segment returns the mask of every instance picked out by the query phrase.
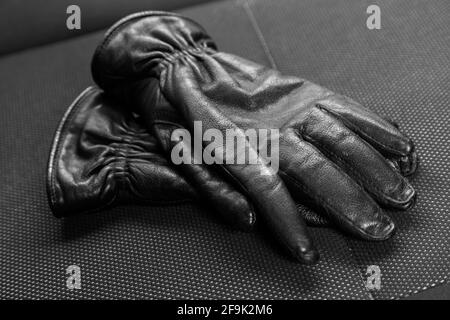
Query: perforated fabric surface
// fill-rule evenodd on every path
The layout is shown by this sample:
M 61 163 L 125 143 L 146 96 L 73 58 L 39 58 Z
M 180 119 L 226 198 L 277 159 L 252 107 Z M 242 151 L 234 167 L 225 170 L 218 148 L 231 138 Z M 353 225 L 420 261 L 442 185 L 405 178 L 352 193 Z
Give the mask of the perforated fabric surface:
M 412 180 L 419 193 L 418 205 L 408 213 L 391 212 L 399 230 L 391 240 L 377 244 L 355 240 L 328 229 L 311 229 L 322 256 L 321 262 L 315 266 L 302 266 L 288 259 L 261 229 L 251 234 L 237 232 L 219 223 L 212 211 L 193 205 L 170 207 L 121 207 L 90 216 L 59 220 L 51 216 L 45 197 L 45 175 L 47 158 L 54 131 L 66 108 L 81 90 L 92 83 L 89 74 L 90 57 L 102 34 L 98 33 L 0 58 L 0 107 L 0 298 L 270 298 L 281 299 L 334 298 L 371 299 L 403 297 L 447 281 L 449 270 L 448 254 L 449 212 L 449 141 L 450 67 L 448 55 L 450 42 L 448 25 L 450 14 L 448 1 L 378 1 L 382 11 L 382 30 L 370 31 L 365 26 L 367 3 L 359 1 L 303 0 L 219 2 L 188 9 L 181 12 L 201 22 L 223 50 L 238 54 L 289 73 L 303 77 L 356 99 L 368 107 L 395 119 L 415 140 L 422 159 L 420 173 Z M 382 288 L 376 292 L 365 288 L 366 267 L 378 264 L 382 273 Z M 66 288 L 66 267 L 77 264 L 82 269 L 82 289 L 71 291 Z
M 0 5 L 0 37 L 2 41 L 0 48 L 0 55 L 11 53 L 20 50 L 54 42 L 102 29 L 127 14 L 147 10 L 174 10 L 198 4 L 207 0 L 132 0 L 79 0 L 75 2 L 70 0 L 1 0 Z M 81 9 L 80 29 L 68 29 L 66 25 L 67 19 L 73 23 L 74 19 L 68 19 L 74 12 L 70 5 L 76 5 Z M 65 13 L 69 9 L 70 14 Z
M 259 1 L 252 2 L 251 8 L 272 59 L 281 71 L 298 75 L 353 98 L 368 107 L 392 118 L 412 137 L 421 156 L 420 172 L 411 180 L 419 194 L 418 204 L 412 211 L 405 213 L 393 211 L 392 215 L 398 227 L 397 233 L 391 240 L 377 244 L 350 240 L 349 245 L 364 275 L 368 265 L 379 265 L 382 271 L 383 289 L 372 293 L 375 298 L 402 297 L 446 281 L 449 271 L 450 192 L 449 188 L 450 166 L 450 29 L 450 1 L 377 1 L 381 11 L 381 29 L 372 31 L 366 28 L 364 11 L 374 1 L 334 1 L 322 0 L 306 1 L 286 0 L 281 2 Z

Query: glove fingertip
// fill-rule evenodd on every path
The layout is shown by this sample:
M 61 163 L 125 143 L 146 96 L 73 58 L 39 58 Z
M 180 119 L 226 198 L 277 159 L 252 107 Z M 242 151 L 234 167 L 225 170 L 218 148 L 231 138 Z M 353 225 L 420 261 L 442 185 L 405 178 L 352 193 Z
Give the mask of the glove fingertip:
M 310 265 L 315 264 L 319 261 L 320 257 L 320 255 L 318 251 L 314 248 L 309 248 L 299 247 L 296 253 L 296 258 L 303 264 Z
M 396 227 L 394 223 L 387 215 L 383 215 L 380 220 L 366 225 L 364 229 L 364 232 L 367 240 L 380 241 L 386 240 L 390 238 L 395 233 Z
M 409 155 L 398 160 L 397 162 L 400 168 L 401 173 L 405 176 L 409 176 L 415 173 L 419 165 L 420 160 L 416 151 L 411 152 Z
M 240 215 L 237 222 L 238 228 L 244 231 L 248 232 L 252 230 L 253 230 L 254 227 L 256 222 L 256 216 L 254 211 L 250 211 L 245 214 Z

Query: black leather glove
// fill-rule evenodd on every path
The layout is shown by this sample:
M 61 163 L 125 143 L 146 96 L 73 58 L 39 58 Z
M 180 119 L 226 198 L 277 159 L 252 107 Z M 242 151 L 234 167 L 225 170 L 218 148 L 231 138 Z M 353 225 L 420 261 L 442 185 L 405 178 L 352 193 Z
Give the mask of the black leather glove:
M 121 106 L 110 99 L 98 87 L 89 87 L 78 96 L 68 109 L 61 121 L 54 139 L 48 165 L 47 185 L 49 205 L 55 216 L 60 217 L 79 214 L 92 213 L 121 204 L 167 205 L 193 201 L 201 201 L 202 197 L 168 161 L 156 140 L 145 128 L 138 117 L 132 115 L 127 107 Z M 326 219 L 298 204 L 298 210 L 308 224 L 314 226 L 331 226 Z M 244 221 L 250 205 L 244 205 L 245 200 L 240 200 L 243 204 L 241 208 Z M 242 225 L 236 224 L 242 229 L 249 229 L 255 221 L 254 217 L 251 222 Z M 226 218 L 234 213 L 223 212 Z M 226 219 L 235 224 L 234 219 Z M 233 187 L 225 185 L 226 189 Z
M 92 63 L 92 70 L 95 81 L 110 94 L 131 101 L 149 129 L 153 130 L 167 154 L 181 140 L 172 141 L 172 133 L 177 129 L 185 127 L 193 131 L 194 121 L 201 121 L 204 129 L 235 130 L 243 136 L 249 150 L 253 148 L 245 138 L 244 129 L 279 129 L 279 170 L 278 174 L 260 157 L 257 164 L 226 164 L 222 166 L 225 172 L 240 184 L 273 231 L 293 256 L 306 263 L 315 262 L 318 256 L 286 186 L 294 197 L 307 200 L 326 213 L 328 218 L 345 230 L 364 239 L 383 240 L 392 235 L 394 224 L 378 205 L 406 210 L 414 203 L 415 191 L 405 178 L 394 169 L 388 158 L 400 161 L 404 173 L 412 173 L 418 165 L 413 143 L 392 124 L 351 100 L 305 80 L 285 75 L 237 56 L 217 51 L 214 43 L 201 26 L 189 19 L 168 13 L 156 12 L 145 12 L 124 18 L 110 29 L 95 53 Z M 201 187 L 209 183 L 199 178 Z
M 90 87 L 80 94 L 66 112 L 59 125 L 53 141 L 48 165 L 47 182 L 47 193 L 50 206 L 55 216 L 60 217 L 83 213 L 89 213 L 120 204 L 135 204 L 158 205 L 173 204 L 200 199 L 204 196 L 192 188 L 183 176 L 179 174 L 173 166 L 169 164 L 156 140 L 130 112 L 106 97 L 98 88 Z M 212 198 L 207 198 L 223 218 L 234 226 L 247 230 L 253 226 L 255 219 L 252 207 L 244 196 L 212 171 L 208 171 L 207 179 L 221 191 Z M 233 197 L 236 201 L 223 208 L 221 197 Z
M 70 106 L 59 124 L 52 146 L 48 165 L 47 186 L 49 205 L 54 215 L 58 217 L 96 212 L 108 207 L 124 204 L 167 205 L 193 201 L 199 201 L 203 198 L 166 159 L 164 153 L 154 137 L 146 130 L 144 125 L 136 115 L 132 115 L 127 107 L 121 106 L 110 99 L 98 87 L 89 87 L 80 94 Z M 331 226 L 326 219 L 298 204 L 298 210 L 308 224 L 315 226 Z M 253 226 L 255 219 L 247 223 L 246 212 L 251 206 L 242 199 L 242 214 L 244 225 L 237 223 L 237 227 L 246 230 Z M 236 225 L 236 220 L 227 218 L 234 213 L 222 212 L 230 223 Z M 225 189 L 233 190 L 231 185 L 224 185 Z M 229 193 L 240 193 L 236 190 Z M 236 195 L 245 199 L 244 195 Z

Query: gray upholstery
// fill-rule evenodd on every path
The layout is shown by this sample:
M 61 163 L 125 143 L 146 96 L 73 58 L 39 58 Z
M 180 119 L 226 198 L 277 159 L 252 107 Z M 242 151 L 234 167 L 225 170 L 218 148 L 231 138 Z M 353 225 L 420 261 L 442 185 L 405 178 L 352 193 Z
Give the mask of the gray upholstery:
M 1 0 L 0 5 L 0 30 L 1 38 L 0 55 L 14 52 L 36 46 L 77 36 L 107 27 L 125 15 L 144 10 L 175 10 L 204 2 L 208 0 L 32 0 Z M 80 29 L 69 30 L 66 26 L 66 21 L 70 15 L 66 9 L 71 5 L 77 5 L 81 10 Z

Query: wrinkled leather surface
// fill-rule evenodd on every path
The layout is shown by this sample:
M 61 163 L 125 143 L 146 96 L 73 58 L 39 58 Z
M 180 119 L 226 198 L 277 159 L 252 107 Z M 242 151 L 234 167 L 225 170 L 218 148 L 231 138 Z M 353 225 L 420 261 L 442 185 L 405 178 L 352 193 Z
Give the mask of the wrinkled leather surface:
M 122 106 L 106 96 L 98 87 L 88 87 L 76 98 L 63 117 L 56 132 L 50 154 L 47 176 L 47 193 L 50 207 L 55 216 L 62 217 L 78 214 L 97 212 L 108 207 L 122 204 L 171 205 L 188 201 L 198 201 L 201 197 L 168 161 L 154 136 L 146 130 L 144 125 L 136 115 L 130 113 L 129 108 Z M 319 215 L 305 209 L 298 203 L 298 211 L 311 226 L 328 226 L 329 222 Z M 222 192 L 227 191 L 227 186 L 221 185 Z
M 302 79 L 282 75 L 278 72 L 231 54 L 216 51 L 216 47 L 204 30 L 193 21 L 173 14 L 158 12 L 144 12 L 124 18 L 111 28 L 98 48 L 92 62 L 92 70 L 95 81 L 108 92 L 122 98 L 131 100 L 148 125 L 153 129 L 166 152 L 172 148 L 171 134 L 175 129 L 185 127 L 193 130 L 193 121 L 202 121 L 203 129 L 237 129 L 244 130 L 249 128 L 280 129 L 280 177 L 274 172 L 264 175 L 258 173 L 269 168 L 262 161 L 257 165 L 224 165 L 225 171 L 241 184 L 276 236 L 295 257 L 304 262 L 315 262 L 318 257 L 304 224 L 297 213 L 287 188 L 296 197 L 306 197 L 319 208 L 334 222 L 350 233 L 365 239 L 382 240 L 389 238 L 394 230 L 394 224 L 379 205 L 407 210 L 414 203 L 415 190 L 384 156 L 402 160 L 405 175 L 415 171 L 417 160 L 413 143 L 392 124 L 350 99 Z M 200 176 L 200 187 L 209 184 Z
M 89 87 L 78 96 L 64 115 L 56 132 L 50 154 L 47 176 L 47 193 L 50 206 L 54 214 L 59 217 L 83 213 L 95 212 L 105 208 L 121 204 L 139 204 L 156 205 L 173 204 L 192 200 L 198 197 L 197 193 L 166 159 L 156 139 L 152 136 L 132 113 L 104 95 L 98 88 Z M 236 206 L 228 206 L 229 211 L 218 210 L 226 220 L 242 228 L 248 229 L 253 225 L 254 219 L 248 221 L 248 215 L 252 210 L 246 199 L 229 184 L 211 174 L 208 178 L 212 184 L 217 180 L 221 187 L 215 198 L 219 199 L 224 195 L 234 198 Z
M 186 201 L 194 196 L 194 192 L 184 178 L 178 175 L 162 155 L 156 140 L 139 125 L 130 113 L 123 113 L 118 106 L 108 100 L 94 87 L 85 90 L 71 105 L 64 116 L 55 135 L 48 166 L 47 186 L 50 206 L 56 216 L 65 216 L 77 213 L 97 211 L 113 204 L 130 200 L 138 202 L 158 204 Z

